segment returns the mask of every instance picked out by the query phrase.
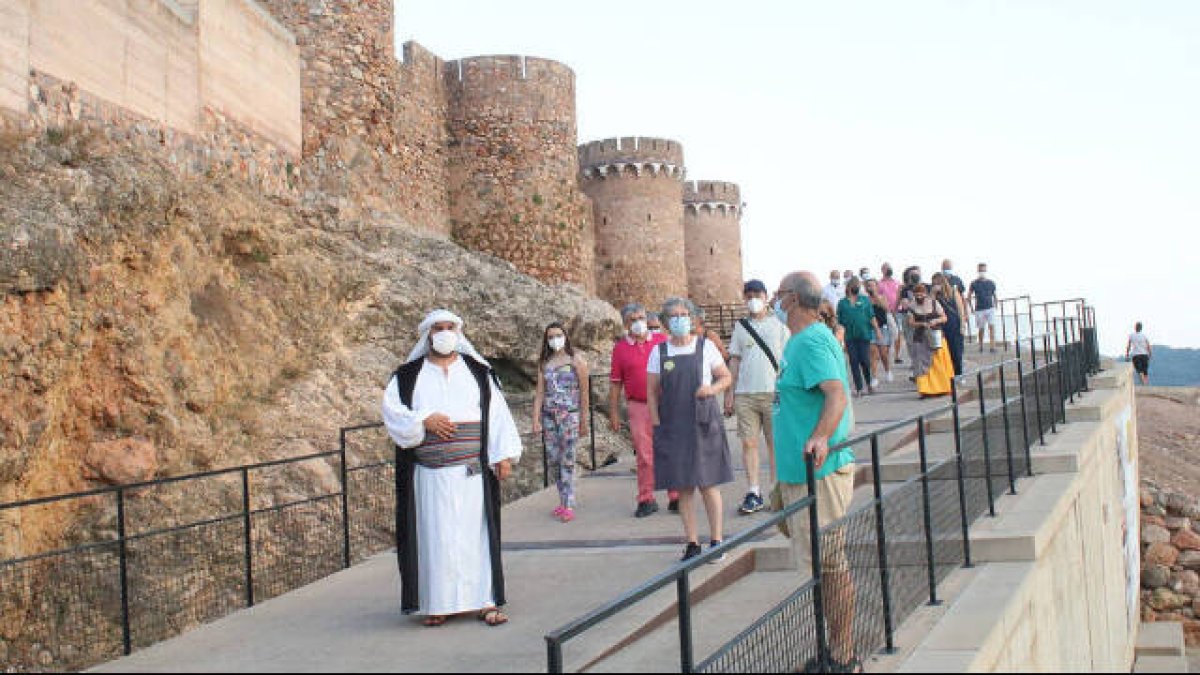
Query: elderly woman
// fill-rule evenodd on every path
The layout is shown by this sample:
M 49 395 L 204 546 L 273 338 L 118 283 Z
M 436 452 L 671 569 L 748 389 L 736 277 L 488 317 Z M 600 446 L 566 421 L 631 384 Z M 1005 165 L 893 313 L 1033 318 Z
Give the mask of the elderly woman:
M 938 338 L 947 318 L 942 306 L 933 298 L 925 284 L 918 283 L 913 289 L 907 319 L 912 330 L 910 350 L 913 360 L 913 373 L 917 388 L 922 398 L 943 396 L 951 393 L 951 380 L 955 376 L 947 340 Z
M 694 304 L 680 298 L 670 298 L 664 305 L 663 311 L 670 337 L 669 341 L 660 345 L 651 353 L 647 368 L 648 378 L 648 405 L 654 427 L 654 457 L 656 489 L 678 490 L 679 506 L 688 543 L 682 559 L 686 561 L 701 554 L 695 512 L 695 495 L 698 490 L 704 502 L 710 528 L 710 543 L 713 548 L 719 547 L 723 539 L 722 500 L 718 486 L 734 480 L 721 405 L 722 395 L 732 384 L 732 376 L 715 345 L 705 337 L 695 335 L 693 330 Z

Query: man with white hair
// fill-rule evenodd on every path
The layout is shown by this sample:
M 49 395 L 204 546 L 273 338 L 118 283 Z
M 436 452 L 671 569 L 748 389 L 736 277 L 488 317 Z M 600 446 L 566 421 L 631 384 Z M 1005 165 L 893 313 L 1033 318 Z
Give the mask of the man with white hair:
M 425 626 L 441 626 L 452 616 L 475 611 L 480 621 L 490 626 L 503 625 L 509 618 L 498 609 L 505 604 L 500 531 L 500 482 L 508 478 L 522 451 L 520 436 L 491 366 L 463 335 L 463 319 L 444 309 L 430 313 L 420 325 L 420 338 L 409 357 L 388 383 L 383 402 L 383 420 L 397 447 L 396 478 L 396 539 L 402 587 L 402 612 L 426 616 Z

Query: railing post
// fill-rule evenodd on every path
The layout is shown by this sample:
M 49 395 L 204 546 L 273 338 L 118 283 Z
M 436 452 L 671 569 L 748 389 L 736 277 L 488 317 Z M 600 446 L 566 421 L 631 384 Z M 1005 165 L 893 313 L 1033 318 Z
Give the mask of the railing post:
M 816 485 L 814 461 L 812 456 L 805 454 L 807 493 L 813 500 L 808 508 L 809 516 L 809 528 L 811 559 L 811 571 L 814 582 L 813 593 L 813 603 L 814 621 L 817 644 L 817 660 L 823 671 L 829 662 L 829 650 L 826 632 L 821 537 L 818 508 L 816 500 Z M 799 535 L 793 531 L 792 536 Z
M 1007 394 L 1007 386 L 1005 376 L 1004 364 L 1002 362 L 999 367 L 1002 413 L 1009 480 L 1010 495 L 1017 495 L 1016 482 L 1016 474 L 1014 462 L 1012 441 L 1010 428 L 1009 401 Z
M 131 624 L 130 613 L 130 596 L 128 582 L 128 547 L 126 521 L 125 494 L 124 489 L 118 489 L 116 493 L 117 519 L 117 531 L 119 546 L 119 578 L 123 653 L 127 656 L 132 653 Z
M 957 478 L 960 508 L 964 558 L 964 568 L 972 568 L 969 535 L 969 528 L 970 524 L 967 504 L 965 480 L 965 468 L 962 448 L 960 410 L 960 405 L 958 399 L 958 378 L 951 378 L 955 452 L 957 468 Z
M 982 371 L 976 375 L 979 394 L 980 419 L 983 445 L 984 463 L 984 473 L 989 513 L 991 517 L 995 517 L 995 498 L 992 483 L 991 451 L 987 420 L 986 399 Z
M 341 504 L 343 519 L 343 568 L 350 568 L 352 560 L 350 515 L 349 504 L 349 482 L 347 440 L 347 429 L 341 428 L 339 434 L 339 445 L 340 473 L 342 484 Z
M 688 572 L 683 572 L 677 581 L 677 590 L 680 644 L 680 654 L 681 672 L 686 674 L 694 672 L 694 664 L 690 594 Z
M 1031 338 L 1031 350 L 1033 359 L 1032 364 L 1033 369 L 1034 391 L 1037 420 L 1036 426 L 1040 445 L 1045 446 L 1043 415 L 1042 411 L 1041 396 L 1041 381 L 1037 359 L 1036 337 Z
M 1019 394 L 1021 402 L 1022 436 L 1023 442 L 1023 446 L 1026 457 L 1026 470 L 1027 476 L 1032 477 L 1034 474 L 1032 466 L 1031 440 L 1029 431 L 1028 418 L 1027 393 L 1025 383 L 1025 371 L 1023 362 L 1018 361 Z
M 1047 384 L 1047 391 L 1050 409 L 1051 429 L 1051 434 L 1057 434 L 1058 412 L 1058 405 L 1054 402 L 1057 397 L 1061 402 L 1061 388 L 1057 393 L 1054 389 L 1054 379 L 1047 368 L 1046 376 Z M 1047 364 L 1050 365 L 1050 336 L 1048 334 L 1043 337 Z M 1061 375 L 1061 364 L 1057 358 L 1056 353 L 1053 363 L 1057 372 Z
M 595 411 L 596 405 L 595 394 L 593 384 L 593 378 L 590 374 L 588 379 L 589 407 L 588 411 L 589 419 L 589 425 L 591 465 L 593 471 L 599 468 L 597 462 L 596 434 L 595 421 Z
M 255 603 L 253 563 L 252 522 L 249 473 L 248 469 L 244 467 L 241 470 L 241 476 L 243 492 L 244 549 L 245 576 L 246 590 L 246 602 L 248 607 L 253 607 Z
M 563 671 L 563 652 L 561 643 L 551 638 L 547 638 L 547 651 L 548 665 L 547 670 L 550 675 L 560 675 Z
M 926 542 L 926 551 L 930 606 L 936 606 L 941 604 L 937 596 L 937 586 L 936 561 L 933 540 L 933 534 L 931 510 L 931 500 L 929 484 L 926 429 L 924 416 L 919 416 L 918 421 L 918 435 L 921 471 L 922 475 L 923 511 L 923 520 Z
M 892 608 L 892 597 L 890 585 L 890 574 L 888 562 L 884 504 L 882 489 L 878 435 L 872 434 L 871 439 L 872 469 L 875 503 L 877 542 L 880 570 L 880 579 L 883 608 L 883 614 L 887 652 L 892 654 L 895 650 L 894 635 L 894 620 Z
M 1007 339 L 1006 313 L 1005 308 L 1006 302 L 1000 302 L 999 304 L 1002 333 L 1002 343 L 1007 344 Z

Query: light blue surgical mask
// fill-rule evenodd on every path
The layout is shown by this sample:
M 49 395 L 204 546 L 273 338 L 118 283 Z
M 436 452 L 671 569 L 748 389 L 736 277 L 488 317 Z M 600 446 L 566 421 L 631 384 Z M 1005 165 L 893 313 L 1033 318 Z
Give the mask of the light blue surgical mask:
M 669 328 L 673 337 L 684 337 L 692 333 L 693 326 L 691 317 L 685 316 L 672 316 L 669 320 Z
M 782 309 L 782 301 L 777 299 L 772 306 L 776 317 L 782 323 L 787 324 L 788 318 L 787 312 Z

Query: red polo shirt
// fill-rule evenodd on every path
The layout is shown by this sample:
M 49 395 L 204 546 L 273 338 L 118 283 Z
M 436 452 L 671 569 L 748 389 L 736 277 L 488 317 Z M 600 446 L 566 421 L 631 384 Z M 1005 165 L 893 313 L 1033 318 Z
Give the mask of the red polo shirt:
M 618 341 L 614 346 L 611 363 L 611 382 L 624 385 L 625 396 L 628 400 L 642 402 L 647 401 L 647 366 L 651 351 L 659 344 L 668 340 L 663 334 L 650 334 L 644 342 L 638 342 L 629 335 Z

